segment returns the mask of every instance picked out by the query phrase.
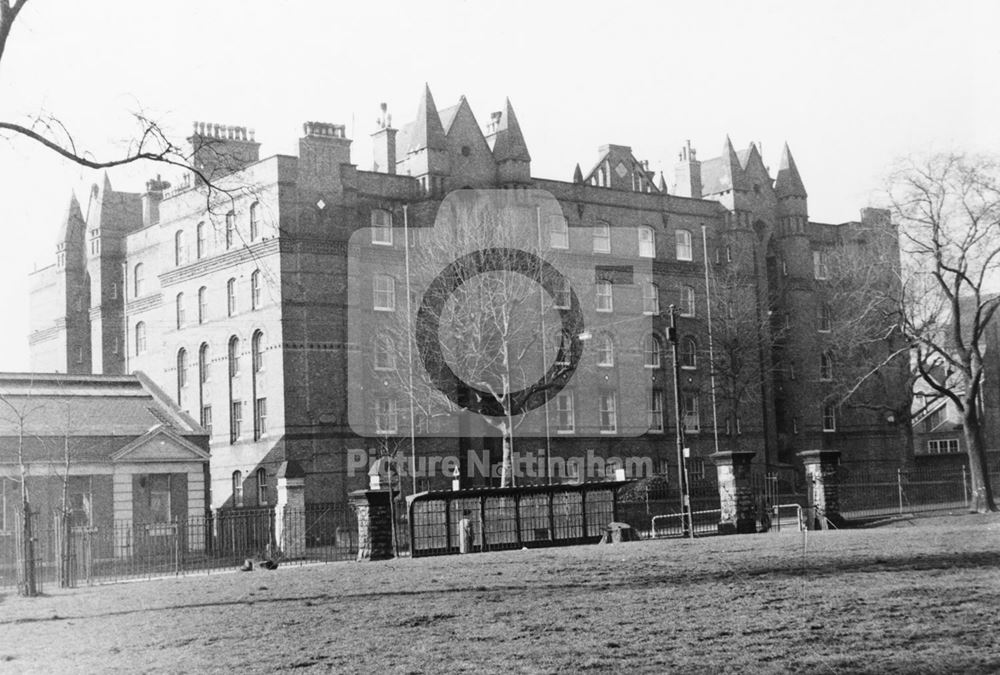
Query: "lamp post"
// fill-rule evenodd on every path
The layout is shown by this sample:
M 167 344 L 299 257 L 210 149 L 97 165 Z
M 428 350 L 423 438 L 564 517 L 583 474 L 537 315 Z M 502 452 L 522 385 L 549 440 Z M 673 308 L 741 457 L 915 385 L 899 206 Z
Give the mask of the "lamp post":
M 669 307 L 669 322 L 668 338 L 671 344 L 674 376 L 674 404 L 676 435 L 676 444 L 679 491 L 681 495 L 681 512 L 683 536 L 693 538 L 693 524 L 691 515 L 689 487 L 684 452 L 684 436 L 681 411 L 680 394 L 680 384 L 681 368 L 678 356 L 678 338 L 676 324 L 676 307 L 672 303 Z

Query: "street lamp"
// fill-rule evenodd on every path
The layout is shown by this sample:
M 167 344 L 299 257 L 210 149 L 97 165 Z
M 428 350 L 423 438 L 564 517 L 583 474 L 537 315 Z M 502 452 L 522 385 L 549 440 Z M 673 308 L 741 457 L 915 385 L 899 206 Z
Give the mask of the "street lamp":
M 676 324 L 676 307 L 672 303 L 669 307 L 669 320 L 668 339 L 671 344 L 674 376 L 674 403 L 676 434 L 676 444 L 679 491 L 681 495 L 681 514 L 683 535 L 693 539 L 693 525 L 691 513 L 689 485 L 685 458 L 684 435 L 681 413 L 680 392 L 680 384 L 681 368 L 678 356 L 678 338 Z

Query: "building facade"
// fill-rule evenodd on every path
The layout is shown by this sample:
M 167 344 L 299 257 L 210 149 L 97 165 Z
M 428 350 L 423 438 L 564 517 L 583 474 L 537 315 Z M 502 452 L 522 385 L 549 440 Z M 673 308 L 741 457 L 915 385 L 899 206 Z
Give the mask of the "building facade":
M 283 461 L 294 462 L 306 473 L 306 502 L 336 502 L 367 482 L 367 470 L 351 471 L 351 457 L 376 443 L 352 431 L 347 410 L 359 384 L 348 380 L 349 343 L 346 322 L 349 300 L 348 249 L 352 234 L 362 228 L 430 228 L 444 197 L 459 189 L 530 189 L 548 192 L 562 208 L 562 217 L 544 225 L 549 243 L 564 236 L 616 261 L 648 257 L 656 280 L 642 312 L 650 314 L 653 330 L 644 346 L 650 380 L 647 433 L 625 437 L 614 433 L 615 400 L 586 397 L 548 401 L 557 433 L 519 443 L 518 453 L 544 455 L 546 468 L 559 456 L 644 457 L 655 472 L 676 470 L 675 416 L 684 428 L 692 476 L 715 472 L 707 458 L 719 450 L 749 451 L 762 470 L 795 472 L 802 450 L 838 449 L 846 466 L 898 462 L 898 436 L 885 417 L 832 404 L 821 316 L 826 254 L 857 229 L 891 227 L 884 212 L 868 209 L 856 223 L 830 224 L 809 221 L 807 192 L 787 146 L 772 178 L 756 145 L 738 153 L 727 137 L 720 156 L 700 161 L 690 144 L 682 149 L 671 189 L 624 145 L 604 145 L 589 173 L 577 166 L 570 181 L 532 177 L 529 149 L 509 100 L 482 128 L 465 98 L 440 111 L 427 88 L 412 122 L 395 129 L 385 112 L 374 135 L 373 170 L 358 169 L 343 125 L 307 121 L 297 155 L 261 157 L 252 132 L 242 127 L 196 124 L 190 140 L 198 172 L 173 185 L 153 179 L 142 194 L 117 193 L 106 179 L 91 191 L 85 207 L 72 198 L 57 244 L 55 263 L 32 274 L 32 368 L 41 371 L 125 373 L 142 369 L 211 433 L 212 507 L 268 506 L 280 501 L 275 473 Z M 709 355 L 708 313 L 711 308 L 717 334 L 726 323 L 744 338 L 741 373 L 729 397 L 712 395 L 718 357 Z M 418 457 L 481 449 L 498 462 L 495 439 L 424 437 L 415 442 Z M 604 232 L 611 226 L 635 232 L 633 240 L 605 249 Z M 670 338 L 677 339 L 680 377 L 676 407 Z M 409 448 L 407 425 L 393 424 L 390 435 Z M 721 287 L 737 311 L 717 313 Z M 451 478 L 439 471 L 418 486 L 442 485 Z M 678 307 L 677 332 L 669 333 L 668 305 Z M 603 424 L 598 434 L 585 433 L 585 419 Z M 404 237 L 396 235 L 388 245 L 402 253 Z M 396 416 L 398 399 L 382 412 Z M 723 284 L 726 269 L 736 281 Z
M 11 543 L 15 531 L 15 512 L 20 509 L 22 469 L 33 512 L 37 514 L 38 527 L 47 528 L 66 501 L 72 527 L 87 530 L 99 528 L 115 531 L 115 557 L 131 556 L 143 538 L 155 538 L 162 527 L 204 518 L 208 507 L 209 443 L 204 430 L 173 403 L 169 396 L 143 375 L 88 375 L 25 373 L 1 373 L 0 394 L 4 402 L 0 415 L 0 543 Z M 204 538 L 187 541 L 191 551 L 204 548 Z M 135 541 L 121 539 L 128 529 Z

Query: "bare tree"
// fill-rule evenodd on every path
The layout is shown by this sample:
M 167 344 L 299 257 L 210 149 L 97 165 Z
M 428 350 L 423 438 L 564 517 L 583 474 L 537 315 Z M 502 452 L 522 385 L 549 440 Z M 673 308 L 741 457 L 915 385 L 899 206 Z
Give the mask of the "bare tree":
M 726 431 L 726 444 L 731 451 L 744 451 L 746 442 L 742 429 L 746 415 L 764 404 L 763 384 L 774 377 L 781 364 L 770 358 L 773 349 L 782 342 L 785 332 L 783 324 L 772 321 L 765 302 L 763 308 L 757 303 L 760 293 L 753 269 L 754 246 L 748 241 L 734 238 L 727 246 L 727 261 L 708 266 L 708 285 L 712 316 L 711 331 L 712 348 L 709 357 L 711 372 L 714 377 L 721 424 Z
M 159 122 L 140 109 L 131 113 L 135 126 L 128 145 L 118 156 L 99 158 L 78 144 L 73 134 L 56 115 L 49 113 L 35 113 L 22 122 L 0 119 L 0 132 L 4 132 L 12 138 L 26 139 L 38 144 L 75 164 L 92 169 L 107 169 L 145 161 L 176 167 L 194 175 L 198 183 L 206 186 L 206 202 L 210 214 L 219 200 L 215 197 L 217 192 L 233 200 L 240 187 L 221 187 L 218 179 L 240 168 L 239 162 L 225 152 L 223 144 L 216 139 L 196 135 L 194 148 L 186 148 L 172 141 Z M 3 66 L 8 39 L 28 0 L 0 0 L 0 73 Z M 208 162 L 201 161 L 207 156 L 213 158 Z
M 919 377 L 906 327 L 917 326 L 921 320 L 914 312 L 919 305 L 914 282 L 905 283 L 910 271 L 901 267 L 898 231 L 887 218 L 851 227 L 841 232 L 837 246 L 827 252 L 828 280 L 820 287 L 815 320 L 821 339 L 822 357 L 830 380 L 829 399 L 839 406 L 869 412 L 895 425 L 900 437 L 900 463 L 904 467 L 910 463 L 914 449 L 911 416 L 914 384 Z
M 501 486 L 514 485 L 513 456 L 516 431 L 526 419 L 522 412 L 538 405 L 571 376 L 570 349 L 582 350 L 579 333 L 568 323 L 561 320 L 555 297 L 543 290 L 555 268 L 548 265 L 552 250 L 529 244 L 516 214 L 479 207 L 470 199 L 469 211 L 456 216 L 446 237 L 439 231 L 413 238 L 411 267 L 416 270 L 441 271 L 441 261 L 453 261 L 416 300 L 422 307 L 409 313 L 400 311 L 377 327 L 376 350 L 392 350 L 391 364 L 385 362 L 372 375 L 393 384 L 385 390 L 405 392 L 407 404 L 423 426 L 467 408 L 480 414 L 475 419 L 502 438 Z M 438 346 L 432 355 L 422 348 L 428 345 Z
M 915 365 L 927 387 L 952 401 L 960 414 L 972 480 L 973 508 L 980 512 L 997 510 L 989 479 L 981 405 L 986 330 L 1000 306 L 1000 297 L 990 292 L 1000 273 L 1000 166 L 995 159 L 945 153 L 925 159 L 905 161 L 892 175 L 888 192 L 890 206 L 900 228 L 902 253 L 911 260 L 912 285 L 922 293 L 907 312 L 904 331 L 915 352 Z
M 26 431 L 30 418 L 43 408 L 44 404 L 34 401 L 30 397 L 18 402 L 0 393 L 0 417 L 12 422 L 17 430 L 16 462 L 18 470 L 19 500 L 18 514 L 20 521 L 20 531 L 17 538 L 18 552 L 19 581 L 18 590 L 21 595 L 32 597 L 38 594 L 35 572 L 35 557 L 34 534 L 28 480 L 29 471 L 25 445 Z

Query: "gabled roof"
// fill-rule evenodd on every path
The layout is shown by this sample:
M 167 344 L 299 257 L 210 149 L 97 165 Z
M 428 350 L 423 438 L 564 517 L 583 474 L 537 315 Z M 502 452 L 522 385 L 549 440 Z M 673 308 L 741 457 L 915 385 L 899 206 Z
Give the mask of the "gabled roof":
M 731 140 L 727 134 L 721 155 L 718 157 L 706 160 L 701 163 L 701 170 L 703 189 L 703 195 L 717 194 L 728 190 L 737 189 L 743 190 L 747 189 L 743 168 L 744 161 L 734 149 Z M 749 148 L 746 156 L 749 157 Z
M 439 115 L 444 131 L 446 135 L 450 132 L 458 112 L 463 105 L 468 105 L 463 96 L 458 104 L 446 108 L 439 111 Z
M 166 459 L 192 459 L 209 460 L 210 454 L 189 441 L 168 426 L 158 425 L 111 454 L 111 460 L 116 462 L 129 461 L 162 461 Z M 138 456 L 143 449 L 148 449 L 149 445 L 158 439 L 162 442 L 168 441 L 175 450 L 174 456 L 165 457 L 162 450 L 151 453 L 147 452 L 144 456 Z

